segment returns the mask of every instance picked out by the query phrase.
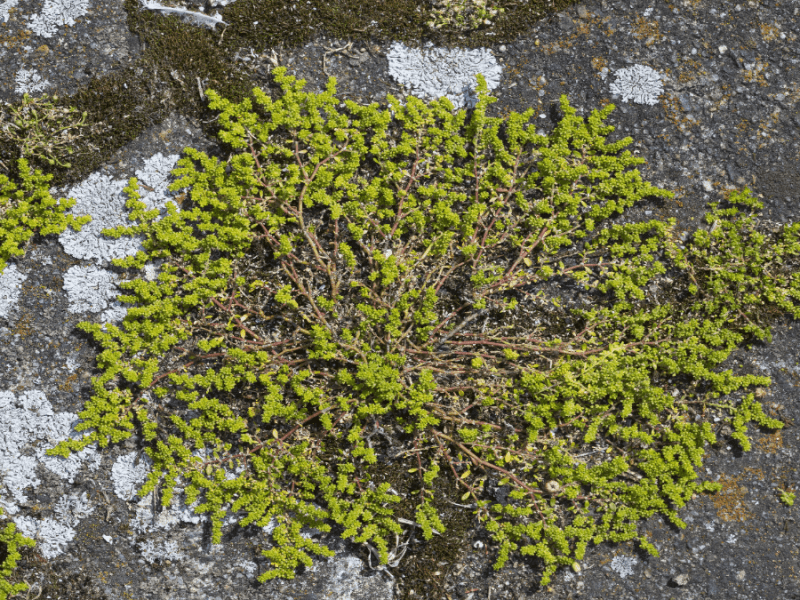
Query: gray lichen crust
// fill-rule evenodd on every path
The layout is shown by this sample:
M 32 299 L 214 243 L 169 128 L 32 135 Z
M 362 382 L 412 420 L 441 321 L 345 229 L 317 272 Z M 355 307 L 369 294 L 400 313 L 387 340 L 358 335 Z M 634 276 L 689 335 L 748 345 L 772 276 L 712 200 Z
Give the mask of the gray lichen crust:
M 751 392 L 736 405 L 716 399 L 736 389 L 770 383 L 770 378 L 711 372 L 739 343 L 771 337 L 764 321 L 781 309 L 799 317 L 800 281 L 789 258 L 800 252 L 797 223 L 767 238 L 733 208 L 706 215 L 711 231 L 699 230 L 686 250 L 672 241 L 672 221 L 598 227 L 603 220 L 647 196 L 673 197 L 625 168 L 645 161 L 620 152 L 632 139 L 605 145 L 607 107 L 584 122 L 561 96 L 565 117 L 548 139 L 525 125 L 533 110 L 503 119 L 486 118 L 487 82 L 478 74 L 478 101 L 470 122 L 446 97 L 428 105 L 411 96 L 404 107 L 391 95 L 387 100 L 406 131 L 390 145 L 386 132 L 392 115 L 347 101 L 348 114 L 338 113 L 334 77 L 323 94 L 308 95 L 283 66 L 272 71 L 285 96 L 274 102 L 260 89 L 239 105 L 207 90 L 211 110 L 220 110 L 221 139 L 240 152 L 224 164 L 188 147 L 170 189 L 191 189 L 180 213 L 170 201 L 165 216 L 141 202 L 135 177 L 126 189 L 133 226 L 103 231 L 112 237 L 145 235 L 144 250 L 113 264 L 139 270 L 152 259 L 164 259 L 158 280 L 125 281 L 119 301 L 133 304 L 121 326 L 80 323 L 104 349 L 97 358 L 102 371 L 76 430 L 93 429 L 84 438 L 61 442 L 48 454 L 66 456 L 96 441 L 102 448 L 140 431 L 153 466 L 139 497 L 162 485 L 162 504 L 169 508 L 178 476 L 188 481 L 185 501 L 213 518 L 213 543 L 220 543 L 224 505 L 248 512 L 239 524 L 279 522 L 272 532 L 275 547 L 262 551 L 275 567 L 258 578 L 293 577 L 295 566 L 313 564 L 308 552 L 331 557 L 332 551 L 299 534 L 303 525 L 330 532 L 330 520 L 345 528 L 342 537 L 377 547 L 382 565 L 390 561 L 388 541 L 403 532 L 390 507 L 403 501 L 390 482 L 372 483 L 378 453 L 406 461 L 415 483 L 416 520 L 427 539 L 446 530 L 433 505 L 433 480 L 451 472 L 458 487 L 449 500 L 467 504 L 498 545 L 497 570 L 517 551 L 544 559 L 543 586 L 558 567 L 582 560 L 588 543 L 635 539 L 637 521 L 658 512 L 685 528 L 675 512 L 699 491 L 716 492 L 720 485 L 697 480 L 705 443 L 716 442 L 707 419 L 725 417 L 744 451 L 750 447 L 744 428 L 749 421 L 779 429 L 783 423 L 766 417 Z M 593 310 L 564 311 L 536 287 L 569 277 L 592 296 Z M 684 272 L 670 287 L 671 304 L 647 303 L 642 287 L 667 272 L 657 255 Z M 709 391 L 674 396 L 655 384 L 682 373 L 705 383 Z M 491 475 L 510 490 L 502 502 L 491 504 L 484 486 Z M 761 209 L 746 190 L 728 201 Z M 656 548 L 639 536 L 642 547 L 657 556 Z M 504 123 L 506 143 L 497 136 Z

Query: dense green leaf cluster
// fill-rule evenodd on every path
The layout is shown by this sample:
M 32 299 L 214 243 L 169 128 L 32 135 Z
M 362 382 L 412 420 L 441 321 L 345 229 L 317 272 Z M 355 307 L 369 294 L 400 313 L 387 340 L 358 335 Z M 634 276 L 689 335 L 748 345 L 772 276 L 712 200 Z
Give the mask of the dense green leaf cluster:
M 0 160 L 0 165 L 6 174 L 0 174 L 0 275 L 4 270 L 9 257 L 25 255 L 23 248 L 35 232 L 44 235 L 52 233 L 61 234 L 68 226 L 77 231 L 92 218 L 87 215 L 78 217 L 63 214 L 77 202 L 74 198 L 56 200 L 49 194 L 47 183 L 53 178 L 52 174 L 45 175 L 38 169 L 34 170 L 29 167 L 29 158 L 40 158 L 52 165 L 71 167 L 70 163 L 60 163 L 59 156 L 63 154 L 61 147 L 67 146 L 66 151 L 71 155 L 74 149 L 69 145 L 82 136 L 73 134 L 71 130 L 82 126 L 86 116 L 84 111 L 81 122 L 69 121 L 65 124 L 62 119 L 72 114 L 76 109 L 55 108 L 52 103 L 45 102 L 47 95 L 33 100 L 26 92 L 20 110 L 13 108 L 11 118 L 5 123 L 6 112 L 0 113 L 0 140 L 12 142 L 19 147 L 18 173 L 24 187 L 20 189 L 8 178 L 9 168 Z M 97 130 L 93 125 L 89 131 Z
M 35 233 L 46 235 L 51 233 L 60 234 L 68 227 L 80 232 L 82 225 L 92 220 L 90 215 L 76 216 L 64 213 L 77 202 L 74 198 L 56 200 L 49 193 L 47 183 L 52 178 L 51 174 L 45 175 L 38 169 L 33 173 L 26 158 L 18 158 L 19 173 L 24 186 L 21 190 L 5 174 L 0 174 L 0 275 L 4 271 L 9 257 L 25 255 L 24 248 Z
M 124 282 L 120 300 L 133 304 L 121 327 L 80 324 L 103 348 L 97 363 L 102 370 L 76 430 L 93 429 L 81 439 L 61 442 L 47 454 L 66 456 L 97 440 L 102 448 L 140 431 L 154 466 L 139 494 L 144 496 L 163 483 L 163 505 L 169 507 L 178 475 L 188 480 L 187 503 L 205 496 L 195 512 L 211 514 L 214 543 L 219 543 L 225 511 L 246 510 L 241 526 L 277 519 L 272 548 L 263 552 L 275 567 L 258 578 L 293 577 L 294 567 L 333 552 L 299 534 L 303 525 L 330 532 L 330 520 L 344 527 L 343 537 L 378 546 L 382 564 L 388 563 L 387 535 L 403 533 L 390 507 L 401 500 L 388 484 L 370 482 L 370 467 L 390 451 L 374 435 L 390 438 L 419 480 L 416 520 L 427 539 L 446 530 L 432 504 L 431 483 L 445 470 L 456 477 L 452 501 L 467 502 L 498 545 L 497 570 L 517 551 L 544 559 L 543 585 L 559 567 L 581 560 L 589 542 L 632 540 L 639 520 L 658 512 L 685 528 L 676 511 L 698 491 L 717 491 L 719 484 L 697 481 L 705 444 L 716 442 L 708 417 L 723 416 L 746 451 L 748 421 L 779 429 L 783 423 L 766 417 L 751 392 L 736 404 L 714 400 L 749 385 L 769 385 L 770 378 L 711 372 L 748 335 L 763 339 L 771 334 L 758 324 L 766 303 L 800 316 L 798 281 L 787 260 L 799 252 L 797 224 L 783 228 L 780 240 L 768 240 L 733 208 L 706 215 L 713 232 L 698 231 L 685 251 L 671 240 L 671 224 L 655 222 L 598 228 L 602 220 L 647 196 L 672 196 L 622 169 L 645 161 L 620 152 L 632 139 L 605 145 L 610 105 L 584 122 L 561 96 L 565 118 L 548 138 L 525 126 L 533 110 L 498 120 L 484 116 L 490 97 L 483 76 L 477 75 L 479 100 L 470 121 L 445 98 L 427 105 L 412 96 L 405 107 L 388 95 L 393 114 L 347 101 L 348 115 L 338 113 L 334 77 L 321 95 L 306 94 L 282 66 L 272 71 L 285 94 L 274 102 L 259 88 L 240 105 L 207 91 L 211 108 L 220 110 L 221 139 L 240 152 L 224 164 L 188 147 L 170 189 L 191 188 L 191 199 L 156 222 L 157 210 L 145 212 L 134 177 L 127 188 L 133 226 L 104 231 L 109 236 L 144 234 L 146 251 L 113 264 L 140 270 L 149 259 L 167 259 L 157 280 Z M 614 305 L 555 315 L 540 286 L 569 278 L 590 294 L 594 307 L 613 294 Z M 648 304 L 643 288 L 667 272 L 660 255 L 685 271 L 686 286 L 670 286 L 688 300 L 686 309 Z M 705 393 L 666 393 L 659 380 L 686 374 L 711 389 Z M 510 490 L 505 501 L 492 503 L 484 486 L 492 475 Z M 348 444 L 334 461 L 320 459 L 333 440 Z M 762 207 L 746 190 L 729 200 L 747 207 Z M 193 448 L 211 451 L 205 459 L 192 454 Z M 658 555 L 643 536 L 640 545 Z
M 11 596 L 28 589 L 28 584 L 21 582 L 13 585 L 9 583 L 7 577 L 11 575 L 15 568 L 17 560 L 22 557 L 17 548 L 21 545 L 29 547 L 35 547 L 35 541 L 16 532 L 16 525 L 12 522 L 7 524 L 4 530 L 0 531 L 0 546 L 3 550 L 0 555 L 3 559 L 0 565 L 0 600 L 5 600 Z M 0 507 L 0 516 L 4 510 Z

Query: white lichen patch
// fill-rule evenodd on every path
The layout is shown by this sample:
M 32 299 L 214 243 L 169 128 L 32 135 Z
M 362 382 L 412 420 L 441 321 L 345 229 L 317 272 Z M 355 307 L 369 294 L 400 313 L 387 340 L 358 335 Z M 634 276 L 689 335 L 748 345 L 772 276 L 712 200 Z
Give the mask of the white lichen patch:
M 366 588 L 372 587 L 374 596 L 392 596 L 393 581 L 391 577 L 372 577 L 369 571 L 365 571 L 363 576 L 363 563 L 358 557 L 351 555 L 336 555 L 338 556 L 317 559 L 308 570 L 312 572 L 317 572 L 319 580 L 325 581 L 326 591 L 332 597 L 342 600 L 352 600 L 356 597 L 361 597 Z M 324 570 L 324 574 L 319 572 Z
M 71 527 L 52 518 L 37 519 L 32 517 L 20 516 L 14 519 L 17 529 L 21 534 L 36 541 L 38 550 L 45 559 L 52 559 L 66 551 L 66 547 L 74 538 L 76 531 Z
M 18 0 L 7 0 L 4 2 L 0 3 L 0 16 L 3 20 L 3 22 L 7 23 L 9 19 L 11 9 L 16 7 L 18 3 Z
M 124 293 L 117 285 L 122 282 L 127 281 L 111 271 L 92 265 L 77 265 L 72 267 L 65 273 L 63 289 L 67 292 L 69 303 L 68 310 L 73 313 L 92 312 L 96 313 L 101 312 L 99 320 L 105 330 L 108 323 L 118 324 L 126 316 L 129 305 L 116 300 L 117 296 Z M 147 265 L 154 276 L 156 267 Z
M 78 421 L 77 415 L 67 412 L 56 413 L 43 393 L 38 391 L 23 392 L 18 395 L 3 390 L 0 394 L 0 471 L 3 475 L 0 485 L 0 505 L 6 514 L 15 515 L 20 511 L 17 503 L 24 504 L 30 501 L 23 491 L 30 487 L 37 488 L 42 483 L 35 472 L 40 462 L 50 471 L 71 483 L 84 462 L 92 472 L 98 469 L 102 458 L 96 451 L 96 443 L 65 459 L 57 456 L 45 456 L 45 452 L 54 442 L 81 436 L 72 428 Z M 39 519 L 19 515 L 13 519 L 20 533 L 36 541 L 39 549 L 44 557 L 49 559 L 62 553 L 75 534 L 73 527 L 92 510 L 85 495 L 79 498 L 72 496 L 57 501 L 56 511 L 60 518 Z
M 145 455 L 140 454 L 135 451 L 117 458 L 113 465 L 111 473 L 111 479 L 114 486 L 114 492 L 116 496 L 125 501 L 130 502 L 136 498 L 136 492 L 140 484 L 144 482 L 153 462 Z
M 71 209 L 73 215 L 91 215 L 93 220 L 82 227 L 80 233 L 68 228 L 59 236 L 59 240 L 67 253 L 76 258 L 103 261 L 135 255 L 138 251 L 143 250 L 141 236 L 113 238 L 102 234 L 102 230 L 132 224 L 128 221 L 127 194 L 122 191 L 127 185 L 127 181 L 113 179 L 107 175 L 92 173 L 87 179 L 68 191 L 67 196 L 75 198 L 77 203 Z M 157 208 L 166 214 L 164 207 L 173 197 L 167 190 L 169 173 L 176 165 L 179 155 L 164 156 L 159 152 L 146 161 L 144 169 L 136 171 L 137 180 L 140 184 L 141 196 L 139 200 L 145 204 L 148 211 Z M 177 213 L 181 210 L 176 205 Z
M 41 482 L 36 475 L 36 463 L 40 462 L 49 470 L 72 483 L 83 462 L 88 460 L 89 469 L 96 470 L 102 458 L 96 452 L 96 443 L 65 459 L 58 456 L 46 456 L 45 452 L 55 442 L 72 438 L 77 439 L 83 436 L 72 428 L 79 421 L 77 415 L 67 412 L 54 413 L 52 406 L 43 393 L 35 390 L 16 394 L 6 391 L 0 392 L 0 471 L 5 473 L 0 490 L 0 505 L 10 514 L 16 514 L 19 508 L 7 500 L 4 490 L 11 494 L 17 502 L 23 503 L 29 501 L 22 491 L 29 486 L 37 487 Z M 33 450 L 33 456 L 24 454 L 29 450 Z
M 75 19 L 88 14 L 89 0 L 46 0 L 41 13 L 34 15 L 28 19 L 28 26 L 35 35 L 48 38 L 53 37 L 59 29 L 67 25 L 71 27 L 76 24 Z
M 152 263 L 146 264 L 144 268 L 144 278 L 148 281 L 153 281 L 157 279 L 159 273 L 159 269 L 160 265 L 165 261 L 162 260 L 157 260 Z
M 637 64 L 629 68 L 618 70 L 615 74 L 617 78 L 610 86 L 611 93 L 621 95 L 623 103 L 632 100 L 639 104 L 645 104 L 654 105 L 658 103 L 658 98 L 662 92 L 663 86 L 660 73 L 647 66 Z
M 43 79 L 41 75 L 34 69 L 20 69 L 15 76 L 15 93 L 22 95 L 25 93 L 34 93 L 43 91 L 50 86 L 50 82 Z
M 74 494 L 61 497 L 56 504 L 54 511 L 59 517 L 60 522 L 70 527 L 74 527 L 83 519 L 90 515 L 94 510 L 94 506 L 89 502 L 87 493 L 84 491 L 80 497 Z
M 485 77 L 487 86 L 490 90 L 494 89 L 500 84 L 502 69 L 490 50 L 481 48 L 476 50 L 433 48 L 431 41 L 421 50 L 413 49 L 396 42 L 391 47 L 387 55 L 389 63 L 389 74 L 401 84 L 410 88 L 410 93 L 424 100 L 434 100 L 443 96 L 448 98 L 457 110 L 466 107 L 473 108 L 477 102 L 475 77 L 479 72 Z
M 122 238 L 114 240 L 102 234 L 101 230 L 126 224 L 125 196 L 122 191 L 123 182 L 114 180 L 108 176 L 92 172 L 89 178 L 70 190 L 67 194 L 78 201 L 72 209 L 73 214 L 90 214 L 93 220 L 82 227 L 80 232 L 67 229 L 58 238 L 67 253 L 79 259 L 107 260 L 113 258 L 119 258 L 133 254 L 142 248 L 139 240 L 134 238 Z
M 64 284 L 63 288 L 67 293 L 69 303 L 68 310 L 73 313 L 92 312 L 101 312 L 108 308 L 121 292 L 117 285 L 122 278 L 110 271 L 90 264 L 85 266 L 77 265 L 71 267 L 64 275 Z M 104 320 L 109 321 L 124 317 L 124 308 L 122 308 L 122 316 L 116 317 L 121 312 L 119 307 L 115 306 L 113 310 L 108 310 L 103 316 Z
M 169 540 L 157 543 L 152 540 L 147 541 L 139 544 L 143 558 L 151 564 L 158 560 L 173 560 L 184 559 L 185 555 L 178 548 L 177 542 Z
M 624 578 L 633 573 L 633 568 L 638 564 L 638 560 L 634 558 L 625 556 L 615 556 L 611 563 L 611 569 L 618 573 L 620 577 Z
M 6 318 L 11 310 L 18 303 L 21 292 L 21 285 L 28 277 L 20 272 L 15 264 L 8 264 L 2 273 L 0 273 L 0 317 Z

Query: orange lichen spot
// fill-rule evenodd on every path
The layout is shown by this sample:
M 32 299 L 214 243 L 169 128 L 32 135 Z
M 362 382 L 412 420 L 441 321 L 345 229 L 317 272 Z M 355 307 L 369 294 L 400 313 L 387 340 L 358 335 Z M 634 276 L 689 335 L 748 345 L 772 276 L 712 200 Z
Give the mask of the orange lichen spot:
M 29 337 L 33 331 L 32 327 L 33 317 L 31 313 L 26 311 L 21 316 L 17 322 L 15 327 L 12 331 L 12 335 L 19 335 L 22 337 Z
M 784 447 L 781 431 L 777 431 L 770 435 L 766 435 L 755 442 L 756 449 L 768 453 L 773 454 L 777 453 L 778 449 Z
M 61 391 L 68 392 L 73 392 L 73 383 L 77 383 L 78 379 L 78 374 L 72 374 L 62 383 L 58 387 Z
M 780 38 L 780 29 L 772 25 L 762 23 L 760 26 L 761 34 L 764 41 L 774 41 Z
M 633 36 L 641 40 L 645 40 L 645 46 L 650 47 L 656 43 L 664 40 L 665 36 L 660 33 L 658 21 L 652 20 L 648 20 L 639 15 L 632 24 L 631 28 Z
M 746 521 L 754 516 L 749 510 L 744 498 L 748 491 L 748 487 L 740 482 L 750 475 L 757 476 L 759 480 L 763 480 L 763 472 L 759 469 L 748 468 L 744 469 L 742 474 L 732 477 L 723 474 L 718 481 L 722 486 L 719 492 L 709 497 L 717 509 L 717 516 L 724 521 L 729 522 L 735 521 L 742 522 Z
M 608 66 L 608 63 L 606 59 L 601 57 L 594 57 L 591 61 L 592 66 L 598 73 Z

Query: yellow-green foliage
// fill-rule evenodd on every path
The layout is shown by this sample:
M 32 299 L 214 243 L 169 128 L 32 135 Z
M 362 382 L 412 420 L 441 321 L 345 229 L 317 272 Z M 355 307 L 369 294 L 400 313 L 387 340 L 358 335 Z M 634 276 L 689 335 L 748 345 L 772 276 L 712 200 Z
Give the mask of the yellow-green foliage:
M 784 503 L 785 505 L 789 506 L 793 506 L 796 494 L 788 492 L 781 489 L 777 489 L 780 494 L 780 501 Z
M 266 60 L 273 60 L 275 50 L 297 52 L 321 33 L 330 38 L 387 46 L 398 41 L 417 48 L 429 40 L 438 47 L 475 49 L 511 43 L 548 16 L 568 10 L 577 0 L 503 0 L 503 11 L 492 17 L 491 28 L 480 23 L 473 29 L 446 25 L 433 28 L 431 18 L 436 16 L 433 3 L 416 0 L 388 0 L 377 2 L 354 0 L 287 2 L 283 0 L 261 0 L 247 3 L 233 2 L 219 10 L 227 26 L 216 30 L 200 27 L 173 14 L 143 9 L 140 0 L 125 0 L 122 5 L 127 15 L 126 26 L 141 41 L 142 53 L 104 74 L 95 74 L 73 94 L 56 97 L 52 113 L 85 115 L 85 133 L 80 144 L 68 147 L 59 157 L 59 151 L 31 156 L 31 166 L 46 168 L 53 176 L 53 187 L 77 185 L 104 164 L 110 156 L 174 113 L 193 116 L 206 138 L 216 140 L 219 127 L 196 83 L 199 77 L 202 89 L 209 86 L 236 103 L 248 97 Z M 5 162 L 13 167 L 19 150 L 16 141 L 3 136 L 0 122 L 0 167 Z M 245 47 L 261 58 L 247 62 L 233 59 Z M 54 149 L 67 139 L 55 126 L 48 133 L 59 134 L 53 143 Z M 25 113 L 26 100 L 12 104 L 20 113 Z M 27 131 L 32 141 L 38 138 L 35 128 Z M 467 10 L 465 14 L 470 18 L 477 15 Z
M 433 8 L 430 12 L 431 20 L 427 22 L 428 26 L 438 30 L 443 26 L 454 25 L 459 28 L 472 29 L 484 25 L 488 26 L 492 24 L 489 18 L 505 12 L 503 8 L 496 9 L 491 7 L 487 7 L 487 0 L 435 0 L 434 5 L 438 8 Z M 466 21 L 464 16 L 469 17 Z
M 58 157 L 62 153 L 61 146 L 71 156 L 75 149 L 70 145 L 83 136 L 70 133 L 71 129 L 83 127 L 88 113 L 84 110 L 80 122 L 76 123 L 72 118 L 67 124 L 60 120 L 56 125 L 56 120 L 65 118 L 78 110 L 73 107 L 68 109 L 57 108 L 51 103 L 46 102 L 48 94 L 34 100 L 25 92 L 19 109 L 11 105 L 12 117 L 5 123 L 5 113 L 0 114 L 0 140 L 18 145 L 21 156 L 31 156 L 43 158 L 50 166 L 56 165 L 67 168 L 72 166 L 70 162 L 62 163 Z M 98 126 L 93 126 L 88 131 L 95 133 Z M 57 94 L 52 100 L 58 101 Z M 5 166 L 0 160 L 0 165 Z
M 11 596 L 28 589 L 27 583 L 19 583 L 12 585 L 8 582 L 7 577 L 11 575 L 16 566 L 16 562 L 22 556 L 18 551 L 18 545 L 31 547 L 35 547 L 35 541 L 16 532 L 16 525 L 12 522 L 7 524 L 6 529 L 0 532 L 0 542 L 5 548 L 5 558 L 0 568 L 0 600 L 5 600 Z M 0 507 L 0 516 L 4 510 Z
M 28 157 L 41 157 L 51 165 L 70 167 L 70 163 L 61 163 L 58 157 L 62 152 L 58 147 L 67 145 L 66 151 L 71 155 L 74 149 L 69 146 L 77 137 L 69 133 L 71 128 L 80 127 L 82 123 L 55 123 L 57 118 L 67 116 L 75 110 L 55 109 L 52 104 L 44 102 L 48 96 L 33 100 L 25 93 L 21 110 L 12 109 L 13 115 L 9 122 L 4 122 L 6 113 L 0 114 L 0 139 L 12 142 L 19 147 L 18 172 L 24 186 L 21 190 L 4 174 L 0 174 L 0 274 L 4 271 L 8 257 L 24 255 L 23 248 L 35 232 L 44 235 L 52 233 L 60 234 L 69 226 L 77 231 L 86 223 L 92 220 L 90 216 L 63 215 L 77 201 L 73 198 L 56 200 L 49 194 L 47 183 L 53 178 L 53 174 L 43 175 L 39 168 L 35 172 L 29 166 Z M 0 160 L 0 166 L 8 173 L 8 167 Z
M 490 97 L 483 76 L 477 75 L 479 100 L 470 121 L 445 98 L 427 105 L 412 96 L 403 108 L 392 95 L 387 98 L 404 132 L 388 138 L 389 112 L 347 101 L 348 114 L 338 113 L 334 77 L 323 94 L 306 94 L 282 66 L 272 71 L 285 94 L 274 102 L 258 87 L 239 105 L 207 90 L 211 109 L 220 110 L 221 138 L 239 152 L 226 164 L 188 147 L 170 189 L 192 189 L 179 214 L 170 202 L 167 216 L 155 223 L 158 210 L 145 212 L 134 177 L 126 188 L 133 226 L 104 231 L 111 236 L 145 234 L 144 251 L 113 264 L 140 270 L 148 259 L 166 258 L 157 281 L 124 282 L 120 301 L 133 303 L 121 327 L 80 324 L 103 348 L 97 363 L 102 370 L 76 430 L 94 429 L 79 440 L 62 441 L 47 454 L 66 456 L 97 440 L 102 448 L 140 431 L 154 464 L 140 497 L 164 481 L 163 506 L 169 507 L 178 475 L 188 479 L 187 500 L 206 499 L 194 511 L 211 515 L 214 543 L 220 543 L 223 504 L 248 513 L 239 523 L 265 525 L 275 516 L 274 548 L 262 552 L 275 567 L 258 578 L 293 577 L 296 565 L 333 552 L 298 534 L 302 525 L 329 532 L 330 520 L 344 527 L 343 537 L 377 545 L 383 565 L 388 561 L 387 537 L 402 533 L 390 506 L 401 501 L 386 482 L 376 486 L 368 476 L 377 459 L 366 430 L 389 430 L 400 443 L 419 486 L 416 518 L 427 539 L 446 530 L 431 503 L 433 479 L 451 471 L 458 485 L 451 500 L 468 501 L 497 544 L 499 570 L 515 550 L 545 560 L 544 585 L 559 566 L 582 560 L 588 543 L 634 539 L 638 520 L 660 512 L 682 528 L 677 512 L 697 491 L 717 491 L 719 484 L 697 481 L 705 444 L 716 442 L 707 418 L 722 415 L 745 451 L 747 422 L 780 429 L 783 423 L 766 417 L 751 392 L 739 402 L 716 400 L 740 388 L 770 384 L 770 378 L 711 372 L 742 341 L 771 336 L 759 323 L 767 304 L 800 315 L 789 299 L 799 298 L 798 277 L 782 261 L 798 252 L 798 223 L 784 228 L 779 240 L 768 240 L 733 208 L 706 215 L 714 233 L 698 231 L 685 251 L 670 240 L 673 221 L 599 227 L 602 221 L 646 196 L 672 197 L 624 168 L 645 161 L 620 152 L 632 139 L 605 145 L 610 105 L 584 122 L 561 96 L 565 118 L 549 138 L 535 134 L 531 110 L 501 120 L 484 116 Z M 552 329 L 539 283 L 572 278 L 594 297 L 592 311 L 575 309 Z M 644 306 L 643 286 L 667 268 L 654 257 L 661 254 L 686 272 L 671 288 L 681 309 L 669 304 Z M 707 388 L 675 397 L 654 383 L 686 374 Z M 490 475 L 511 488 L 507 504 L 490 504 L 483 487 Z M 319 460 L 331 441 L 347 445 L 338 460 Z M 761 209 L 746 189 L 729 201 Z M 190 455 L 194 448 L 211 450 L 208 460 Z M 185 419 L 158 399 L 183 406 Z M 246 470 L 233 480 L 224 475 L 240 465 Z M 656 556 L 656 549 L 640 536 L 640 545 Z M 504 123 L 506 143 L 497 136 Z
M 63 214 L 77 202 L 74 198 L 55 200 L 49 193 L 47 183 L 53 175 L 45 175 L 38 168 L 34 173 L 25 158 L 18 158 L 19 174 L 23 181 L 23 188 L 19 189 L 6 175 L 0 174 L 0 274 L 4 271 L 8 258 L 25 254 L 23 248 L 35 232 L 45 236 L 52 233 L 59 234 L 69 226 L 79 232 L 84 224 L 92 220 L 88 215 L 77 217 L 71 214 Z

